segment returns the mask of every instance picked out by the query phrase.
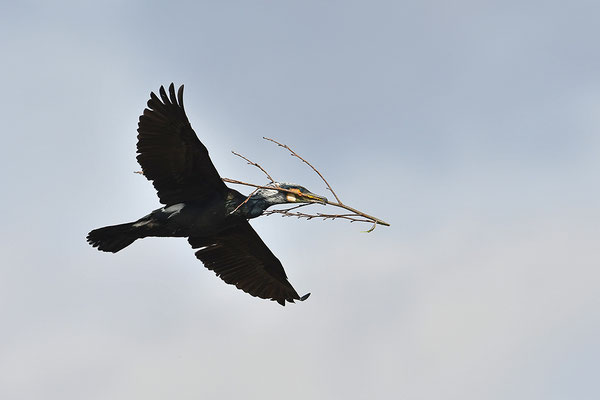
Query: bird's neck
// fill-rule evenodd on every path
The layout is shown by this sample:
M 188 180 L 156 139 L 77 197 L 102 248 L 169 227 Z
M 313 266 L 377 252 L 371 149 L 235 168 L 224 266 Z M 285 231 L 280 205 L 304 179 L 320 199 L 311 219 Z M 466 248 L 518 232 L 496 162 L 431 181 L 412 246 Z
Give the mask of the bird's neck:
M 270 206 L 262 197 L 256 196 L 252 196 L 249 198 L 236 191 L 232 190 L 227 199 L 226 205 L 227 211 L 233 215 L 238 215 L 248 219 L 258 217 Z

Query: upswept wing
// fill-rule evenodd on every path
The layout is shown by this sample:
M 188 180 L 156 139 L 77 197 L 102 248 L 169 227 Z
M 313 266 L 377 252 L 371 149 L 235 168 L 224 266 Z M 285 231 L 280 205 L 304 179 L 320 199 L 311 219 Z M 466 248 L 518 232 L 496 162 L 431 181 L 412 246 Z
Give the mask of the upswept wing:
M 185 112 L 183 102 L 183 84 L 179 89 L 176 97 L 174 86 L 171 82 L 168 97 L 163 85 L 159 89 L 160 99 L 152 92 L 146 108 L 140 117 L 138 127 L 137 159 L 142 168 L 144 175 L 152 181 L 161 203 L 169 205 L 187 201 L 200 200 L 216 192 L 225 194 L 227 189 L 209 157 L 207 149 L 200 141 L 191 126 Z
M 191 237 L 187 239 L 194 249 L 200 248 L 196 253 L 196 257 L 202 261 L 204 265 L 227 283 L 232 284 L 253 296 L 277 301 L 280 305 L 285 305 L 285 301 L 292 303 L 296 300 L 305 300 L 309 294 L 301 298 L 289 282 L 281 263 L 267 247 L 247 221 L 245 220 L 223 232 L 207 237 Z

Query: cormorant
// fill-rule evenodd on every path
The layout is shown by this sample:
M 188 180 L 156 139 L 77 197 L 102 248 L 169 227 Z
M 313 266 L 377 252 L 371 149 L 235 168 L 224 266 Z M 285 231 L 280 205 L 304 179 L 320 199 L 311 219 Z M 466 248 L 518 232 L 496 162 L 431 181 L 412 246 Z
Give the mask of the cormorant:
M 160 98 L 152 92 L 146 108 L 139 119 L 138 128 L 137 159 L 146 178 L 153 182 L 160 201 L 164 206 L 134 222 L 100 228 L 91 231 L 87 237 L 88 243 L 102 251 L 116 253 L 138 239 L 148 237 L 187 237 L 198 259 L 224 281 L 254 296 L 276 301 L 280 304 L 306 299 L 309 294 L 300 297 L 288 280 L 282 265 L 249 224 L 248 219 L 258 217 L 269 207 L 276 204 L 326 202 L 326 198 L 312 193 L 302 186 L 283 183 L 273 183 L 269 185 L 289 190 L 260 189 L 244 203 L 247 197 L 225 185 L 210 159 L 207 149 L 200 141 L 192 128 L 184 110 L 182 84 L 176 96 L 174 85 L 170 84 L 168 96 L 163 86 L 159 89 Z

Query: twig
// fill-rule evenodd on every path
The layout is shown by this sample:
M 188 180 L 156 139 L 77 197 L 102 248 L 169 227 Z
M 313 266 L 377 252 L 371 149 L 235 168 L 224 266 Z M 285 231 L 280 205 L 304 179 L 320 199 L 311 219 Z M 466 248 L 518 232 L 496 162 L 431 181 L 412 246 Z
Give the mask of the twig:
M 249 200 L 259 189 L 257 188 L 248 195 L 245 200 L 238 205 L 234 210 L 230 212 L 230 214 L 234 214 L 239 208 L 249 201 Z
M 228 178 L 220 178 L 225 182 L 249 186 L 261 189 L 277 190 L 296 195 L 299 194 L 295 191 L 283 188 L 276 186 L 270 186 L 258 185 L 241 181 Z
M 305 163 L 313 169 L 313 171 L 317 173 L 327 186 L 328 190 L 333 194 L 339 204 L 343 204 L 330 185 L 320 172 L 310 163 L 299 155 L 288 146 L 284 144 L 282 144 L 275 140 L 267 137 L 263 137 L 264 140 L 270 141 L 286 149 L 290 152 L 292 156 L 296 157 Z
M 233 154 L 243 159 L 249 164 L 254 166 L 260 169 L 267 177 L 270 181 L 270 183 L 274 183 L 275 181 L 274 180 L 266 170 L 257 163 L 256 163 L 252 161 L 246 157 L 234 151 L 232 151 Z M 260 189 L 256 188 L 255 190 L 248 195 L 244 201 L 237 206 L 234 210 L 230 212 L 230 214 L 234 214 L 243 204 L 247 203 L 252 196 Z
M 275 181 L 265 169 L 258 164 L 250 160 L 244 156 L 234 151 L 232 151 L 233 154 L 245 160 L 249 164 L 254 166 L 260 169 L 267 177 L 270 181 L 271 183 L 275 182 Z
M 327 204 L 343 208 L 356 214 L 366 218 L 370 220 L 369 222 L 374 222 L 378 224 L 386 226 L 390 226 L 389 224 L 382 220 L 362 212 L 344 204 L 342 202 L 334 191 L 331 186 L 319 171 L 309 162 L 299 155 L 293 150 L 288 146 L 270 138 L 264 137 L 262 138 L 266 140 L 270 141 L 286 149 L 290 152 L 292 156 L 296 157 L 305 163 L 312 168 L 314 172 L 318 174 L 320 178 L 324 181 L 327 186 L 328 190 L 333 194 L 338 203 L 327 201 L 326 205 Z
M 316 218 L 321 218 L 324 220 L 346 219 L 352 222 L 368 222 L 372 223 L 375 221 L 368 219 L 361 219 L 359 214 L 326 214 L 320 213 L 314 214 L 310 214 L 298 212 L 289 212 L 291 210 L 289 209 L 284 210 L 267 210 L 262 214 L 267 215 L 279 214 L 283 217 L 290 217 L 305 218 L 309 220 Z
M 386 226 L 390 226 L 390 224 L 376 217 L 372 216 L 346 205 L 342 203 L 339 203 L 327 201 L 324 203 L 326 204 L 342 208 L 352 212 L 356 216 L 364 217 L 366 220 L 355 221 L 358 222 L 372 222 L 377 224 Z M 259 188 L 282 191 L 291 193 L 296 194 L 296 193 L 290 190 L 274 186 L 265 186 L 257 185 L 228 178 L 221 178 L 225 182 L 244 185 Z M 332 218 L 333 215 L 330 216 L 316 214 L 317 215 L 312 215 L 311 219 L 314 218 Z M 267 215 L 273 211 L 278 211 L 276 210 L 272 210 L 265 213 Z M 347 219 L 349 218 L 341 217 L 336 215 L 336 218 L 342 218 Z M 284 210 L 278 210 L 281 211 L 286 211 Z
M 288 211 L 288 212 L 299 208 L 308 206 L 313 204 L 315 203 L 303 203 L 286 209 L 278 210 L 281 211 Z
M 360 211 L 344 204 L 340 203 L 331 202 L 327 201 L 326 204 L 338 207 L 343 208 L 356 214 L 366 218 L 370 220 L 369 222 L 374 222 L 380 225 L 389 226 L 390 226 L 390 224 L 380 219 Z

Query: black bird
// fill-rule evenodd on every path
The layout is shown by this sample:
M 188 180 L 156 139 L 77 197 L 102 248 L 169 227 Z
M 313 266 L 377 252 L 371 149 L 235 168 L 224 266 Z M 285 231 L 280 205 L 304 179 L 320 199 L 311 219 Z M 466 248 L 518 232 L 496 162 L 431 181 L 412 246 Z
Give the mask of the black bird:
M 151 180 L 164 207 L 156 210 L 134 222 L 95 229 L 88 234 L 87 242 L 102 251 L 116 253 L 138 239 L 148 237 L 187 237 L 199 260 L 222 279 L 253 296 L 276 301 L 280 304 L 306 299 L 309 294 L 300 297 L 288 280 L 282 265 L 249 224 L 248 219 L 258 217 L 269 207 L 276 204 L 326 202 L 326 198 L 312 193 L 302 186 L 283 183 L 270 184 L 274 189 L 260 189 L 244 203 L 247 197 L 225 185 L 210 159 L 207 149 L 200 141 L 192 128 L 184 110 L 182 84 L 176 95 L 174 85 L 170 84 L 168 96 L 163 86 L 159 89 L 160 98 L 152 92 L 146 108 L 139 119 L 138 128 L 137 159 L 147 179 Z M 275 190 L 276 186 L 289 191 Z

